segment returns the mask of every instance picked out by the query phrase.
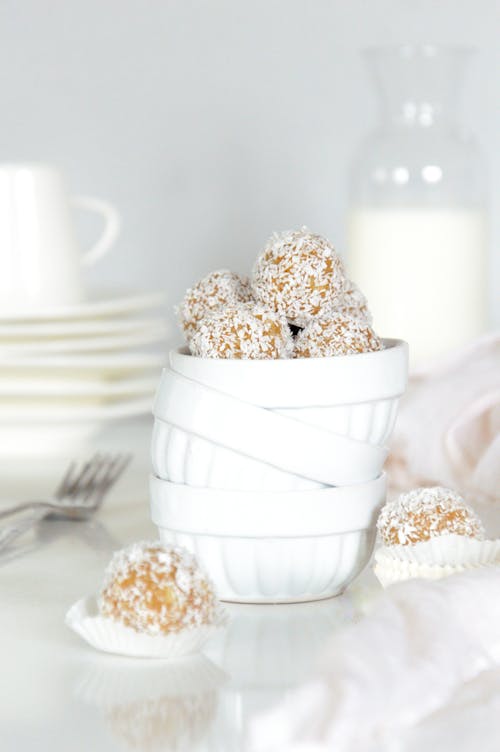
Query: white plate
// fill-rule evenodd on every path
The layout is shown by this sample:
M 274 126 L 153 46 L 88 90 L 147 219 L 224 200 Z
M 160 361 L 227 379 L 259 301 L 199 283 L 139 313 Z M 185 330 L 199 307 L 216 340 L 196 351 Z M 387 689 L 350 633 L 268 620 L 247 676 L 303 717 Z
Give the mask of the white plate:
M 56 378 L 42 379 L 30 378 L 22 378 L 10 379 L 0 378 L 0 398 L 9 397 L 17 398 L 48 397 L 62 398 L 67 397 L 86 397 L 107 398 L 126 397 L 137 395 L 151 394 L 156 390 L 157 378 L 141 378 L 123 379 L 115 381 L 66 379 Z
M 97 422 L 102 423 L 111 420 L 151 413 L 152 396 L 117 401 L 113 403 L 101 403 L 97 401 L 91 402 L 84 400 L 69 402 L 47 402 L 43 404 L 35 401 L 31 404 L 10 400 L 0 403 L 0 429 L 6 428 L 9 424 L 14 426 L 27 425 L 82 422 L 92 424 Z
M 95 377 L 98 373 L 101 377 L 116 378 L 132 372 L 151 370 L 158 370 L 165 365 L 166 354 L 146 352 L 142 353 L 123 353 L 84 354 L 67 354 L 8 356 L 0 357 L 0 366 L 2 374 L 11 378 L 26 377 L 31 371 L 36 378 L 53 374 L 67 378 L 73 375 L 82 378 Z
M 6 343 L 0 343 L 0 366 L 4 359 L 10 356 L 18 356 L 38 354 L 110 351 L 149 344 L 163 340 L 166 336 L 168 329 L 166 325 L 162 323 L 154 327 L 131 333 L 97 337 L 41 341 L 37 339 L 13 342 Z
M 164 319 L 158 318 L 129 318 L 99 320 L 51 321 L 13 323 L 4 323 L 0 319 L 0 339 L 5 339 L 10 341 L 3 344 L 9 345 L 11 340 L 33 339 L 43 337 L 51 338 L 100 336 L 129 333 L 154 328 L 160 325 L 164 325 Z
M 24 313 L 2 313 L 2 321 L 17 322 L 24 321 L 90 319 L 127 314 L 163 305 L 166 300 L 165 294 L 160 292 L 129 295 L 106 295 L 102 293 L 97 293 L 88 300 L 71 306 L 48 308 L 35 312 L 31 311 Z

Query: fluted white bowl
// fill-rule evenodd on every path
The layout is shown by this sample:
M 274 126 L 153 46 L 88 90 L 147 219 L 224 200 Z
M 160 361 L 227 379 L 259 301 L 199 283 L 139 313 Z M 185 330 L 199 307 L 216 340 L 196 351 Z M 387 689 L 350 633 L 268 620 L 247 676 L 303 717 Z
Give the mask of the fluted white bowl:
M 325 484 L 274 467 L 270 464 L 243 454 L 157 418 L 154 424 L 152 442 L 152 459 L 154 474 L 163 479 L 198 487 L 210 487 L 224 489 L 257 490 L 296 490 L 318 488 Z M 354 405 L 341 405 L 333 407 L 280 409 L 275 411 L 285 415 L 359 441 L 364 441 L 377 446 L 384 446 L 391 435 L 397 415 L 398 398 Z
M 396 418 L 399 398 L 405 389 L 407 377 L 408 347 L 403 341 L 385 339 L 383 351 L 342 357 L 288 360 L 240 360 L 206 359 L 191 356 L 184 348 L 170 352 L 170 369 L 189 380 L 241 401 L 269 409 L 295 421 L 380 449 L 388 443 Z M 310 442 L 305 431 L 300 438 L 287 436 L 291 463 L 278 467 L 271 457 L 250 456 L 237 444 L 221 444 L 221 436 L 200 433 L 200 427 L 189 423 L 178 414 L 170 421 L 159 407 L 171 385 L 162 382 L 158 390 L 155 410 L 156 418 L 152 447 L 154 473 L 161 478 L 199 487 L 206 486 L 224 489 L 269 490 L 294 490 L 318 488 L 326 484 L 362 482 L 377 477 L 385 460 L 382 453 L 368 461 L 359 455 L 354 457 L 355 469 L 338 450 L 330 452 L 330 457 L 340 457 L 348 472 L 347 476 L 305 477 L 299 464 L 294 461 L 293 452 L 303 446 L 305 455 L 309 450 Z M 248 424 L 242 422 L 240 434 L 248 436 Z M 194 409 L 189 405 L 185 410 L 192 415 Z M 223 416 L 213 423 L 224 424 Z
M 324 487 L 321 483 L 281 470 L 271 465 L 215 443 L 156 418 L 154 422 L 151 448 L 153 472 L 158 478 L 193 487 L 205 487 L 218 489 L 266 491 L 303 490 Z
M 294 408 L 277 408 L 272 411 L 302 422 L 360 442 L 365 442 L 371 445 L 379 447 L 385 446 L 392 433 L 397 416 L 397 412 L 400 394 L 396 397 L 375 400 L 359 403 L 312 407 Z
M 190 355 L 186 347 L 169 352 L 170 369 L 183 376 L 247 402 L 269 408 L 297 408 L 348 405 L 391 399 L 401 396 L 406 389 L 408 364 L 408 346 L 403 340 L 383 339 L 384 349 L 380 351 L 324 358 L 246 360 L 201 358 Z
M 155 478 L 151 479 L 151 512 L 162 541 L 184 545 L 195 554 L 210 573 L 221 600 L 241 602 L 294 602 L 322 599 L 341 593 L 366 565 L 372 553 L 375 537 L 375 521 L 378 510 L 385 500 L 386 486 L 385 475 L 372 481 L 357 485 L 306 491 L 278 492 L 244 492 L 192 488 Z
M 300 476 L 314 482 L 329 485 L 344 485 L 363 482 L 376 478 L 380 473 L 387 454 L 386 449 L 332 432 L 326 428 L 302 421 L 246 402 L 175 373 L 170 369 L 164 369 L 153 407 L 156 422 L 180 429 L 190 436 L 210 441 L 214 446 L 214 455 L 221 461 L 218 450 L 222 447 L 295 476 Z M 188 440 L 182 460 L 186 467 L 198 462 L 196 441 Z M 158 447 L 160 442 L 155 434 L 152 451 L 155 468 L 160 477 L 166 477 L 160 466 L 162 453 Z M 165 432 L 162 436 L 167 453 L 171 452 L 172 439 Z M 242 484 L 245 478 L 240 475 Z

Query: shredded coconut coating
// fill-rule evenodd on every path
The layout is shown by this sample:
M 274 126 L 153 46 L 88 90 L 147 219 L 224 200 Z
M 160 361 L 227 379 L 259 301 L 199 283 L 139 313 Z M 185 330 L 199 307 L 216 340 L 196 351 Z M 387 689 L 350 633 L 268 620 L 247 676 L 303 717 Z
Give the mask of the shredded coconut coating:
M 191 337 L 200 321 L 204 318 L 207 312 L 232 304 L 252 301 L 252 292 L 248 280 L 228 270 L 223 269 L 212 272 L 186 291 L 182 302 L 178 310 L 179 323 L 188 341 Z
M 184 548 L 164 545 L 159 542 L 138 542 L 116 552 L 105 572 L 103 585 L 99 600 L 99 608 L 101 615 L 122 623 L 138 632 L 153 635 L 165 634 L 212 623 L 215 617 L 217 603 L 212 584 L 199 566 L 194 556 Z
M 246 359 L 275 359 L 292 357 L 293 349 L 293 338 L 285 317 L 258 305 L 241 304 L 208 313 L 192 336 L 189 344 L 191 353 L 196 356 L 207 358 Z
M 485 536 L 484 528 L 478 516 L 459 494 L 452 490 L 442 487 L 415 488 L 383 506 L 378 519 L 377 527 L 384 545 L 409 545 L 428 540 L 435 537 L 452 534 L 465 536 L 482 540 Z
M 303 327 L 311 320 L 332 307 L 341 296 L 344 288 L 345 277 L 342 261 L 329 241 L 304 227 L 299 230 L 276 233 L 271 237 L 262 253 L 257 259 L 253 272 L 252 285 L 254 296 L 257 301 L 286 316 L 290 323 Z
M 367 299 L 357 286 L 350 280 L 346 279 L 343 294 L 333 309 L 333 313 L 341 313 L 370 326 L 372 325 L 373 319 L 368 307 Z
M 326 318 L 314 319 L 296 336 L 294 344 L 294 358 L 317 358 L 356 354 L 381 350 L 382 342 L 369 325 L 345 315 L 338 313 Z

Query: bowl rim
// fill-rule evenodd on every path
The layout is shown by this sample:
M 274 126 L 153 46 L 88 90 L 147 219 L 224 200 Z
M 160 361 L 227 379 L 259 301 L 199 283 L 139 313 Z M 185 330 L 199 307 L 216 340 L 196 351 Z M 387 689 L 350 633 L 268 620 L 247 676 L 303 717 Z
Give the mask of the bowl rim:
M 385 348 L 379 351 L 327 358 L 260 360 L 206 359 L 189 354 L 186 347 L 171 350 L 169 354 L 170 368 L 177 373 L 200 383 L 257 405 L 270 408 L 305 407 L 361 403 L 398 397 L 405 392 L 408 374 L 408 344 L 402 340 L 384 339 Z
M 302 491 L 237 491 L 192 487 L 163 480 L 153 475 L 150 476 L 150 499 L 152 520 L 158 527 L 191 534 L 246 538 L 267 538 L 314 537 L 375 529 L 376 516 L 386 497 L 387 476 L 383 471 L 376 479 L 364 483 Z
M 328 361 L 337 363 L 341 361 L 346 362 L 355 359 L 359 362 L 361 358 L 368 361 L 380 358 L 386 352 L 395 348 L 408 347 L 407 341 L 396 338 L 380 338 L 385 347 L 381 350 L 343 355 L 324 357 L 296 358 L 274 358 L 252 359 L 220 358 L 205 358 L 193 355 L 189 351 L 189 347 L 185 344 L 171 350 L 178 355 L 200 363 L 205 363 L 209 361 L 221 364 L 232 364 L 230 365 L 221 365 L 220 368 L 241 368 L 245 364 L 251 364 L 251 368 L 259 368 L 263 369 L 276 367 L 276 364 L 323 363 Z M 291 368 L 304 367 L 302 366 L 292 365 Z

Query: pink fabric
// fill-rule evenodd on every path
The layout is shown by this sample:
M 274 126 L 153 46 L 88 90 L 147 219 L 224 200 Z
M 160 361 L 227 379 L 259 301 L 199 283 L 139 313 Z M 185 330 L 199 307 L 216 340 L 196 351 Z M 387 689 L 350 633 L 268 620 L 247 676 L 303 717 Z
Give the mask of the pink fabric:
M 408 390 L 401 402 L 400 410 L 391 445 L 391 453 L 387 465 L 392 489 L 398 491 L 419 485 L 438 484 L 450 486 L 458 490 L 472 502 L 500 502 L 500 333 L 492 333 L 483 337 L 430 369 L 417 372 L 410 379 Z
M 250 751 L 255 752 L 374 752 L 409 749 L 401 740 L 433 713 L 447 705 L 461 686 L 484 672 L 493 672 L 500 667 L 500 567 L 485 567 L 433 582 L 417 579 L 391 586 L 381 596 L 371 612 L 358 622 L 334 634 L 311 679 L 287 694 L 280 704 L 257 717 L 250 726 Z M 473 744 L 466 749 L 473 751 L 487 749 L 480 743 L 481 729 L 473 725 L 476 719 L 472 716 L 468 718 L 468 731 L 475 731 Z M 455 746 L 441 746 L 431 734 L 428 746 L 418 746 L 419 750 L 456 750 Z M 483 702 L 487 701 L 489 691 L 496 695 L 497 687 L 491 687 L 486 673 Z M 466 705 L 461 712 L 466 715 L 469 709 Z

